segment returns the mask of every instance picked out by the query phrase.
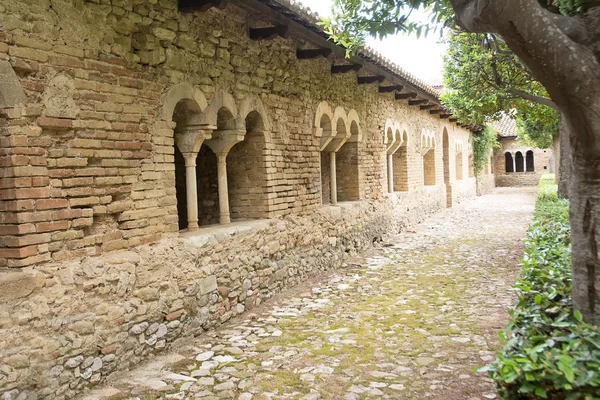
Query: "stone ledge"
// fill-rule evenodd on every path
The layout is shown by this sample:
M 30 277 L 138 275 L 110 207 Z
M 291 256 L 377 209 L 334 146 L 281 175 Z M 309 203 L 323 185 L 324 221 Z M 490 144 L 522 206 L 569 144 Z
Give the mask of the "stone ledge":
M 203 227 L 198 230 L 189 232 L 184 232 L 180 233 L 180 236 L 186 244 L 199 248 L 203 247 L 208 244 L 215 244 L 220 243 L 232 236 L 236 235 L 245 234 L 252 232 L 258 232 L 266 230 L 278 221 L 269 219 L 264 219 L 262 220 L 257 220 L 239 221 L 224 225 L 214 225 Z

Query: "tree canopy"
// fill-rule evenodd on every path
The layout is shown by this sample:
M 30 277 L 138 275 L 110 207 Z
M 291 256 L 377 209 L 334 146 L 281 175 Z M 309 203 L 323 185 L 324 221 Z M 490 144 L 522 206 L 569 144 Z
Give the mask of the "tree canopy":
M 517 121 L 518 135 L 523 141 L 541 148 L 547 148 L 552 144 L 552 137 L 558 131 L 558 121 L 554 103 L 550 100 L 544 87 L 531 75 L 521 61 L 508 47 L 502 39 L 492 34 L 477 34 L 458 32 L 449 33 L 448 45 L 448 53 L 444 58 L 444 83 L 446 90 L 442 96 L 442 101 L 458 118 L 461 122 L 484 124 L 488 122 L 501 119 L 506 114 Z
M 600 100 L 600 0 L 388 0 L 384 1 L 364 0 L 336 0 L 334 4 L 334 17 L 324 23 L 332 38 L 352 52 L 360 47 L 367 35 L 381 37 L 400 32 L 427 33 L 437 27 L 458 27 L 466 32 L 498 35 L 523 63 L 532 77 L 542 84 L 560 111 L 562 131 L 568 134 L 564 151 L 568 149 L 571 174 L 569 181 L 574 305 L 588 322 L 600 325 L 600 219 Z M 423 23 L 414 17 L 414 10 L 423 9 L 429 12 L 430 20 Z

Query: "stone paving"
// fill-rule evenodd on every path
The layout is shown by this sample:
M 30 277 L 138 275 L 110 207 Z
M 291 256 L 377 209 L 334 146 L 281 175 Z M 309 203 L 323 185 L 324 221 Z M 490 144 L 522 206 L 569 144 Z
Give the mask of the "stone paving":
M 123 375 L 112 377 L 107 385 L 88 394 L 85 398 L 184 399 L 236 399 L 240 400 L 295 399 L 307 400 L 326 399 L 421 399 L 468 400 L 496 398 L 494 387 L 485 374 L 475 372 L 476 368 L 492 360 L 498 343 L 497 333 L 507 322 L 506 309 L 514 302 L 510 289 L 518 272 L 523 249 L 522 241 L 534 208 L 535 188 L 504 188 L 439 213 L 407 232 L 386 239 L 373 250 L 352 259 L 342 268 L 280 295 L 262 307 L 196 339 L 191 343 Z

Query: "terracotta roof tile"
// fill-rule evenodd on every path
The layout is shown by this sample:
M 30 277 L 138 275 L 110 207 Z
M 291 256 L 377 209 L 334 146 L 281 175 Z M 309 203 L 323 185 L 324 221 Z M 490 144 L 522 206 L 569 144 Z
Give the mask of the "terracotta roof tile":
M 505 114 L 501 120 L 492 122 L 491 124 L 497 131 L 499 136 L 504 137 L 516 137 L 516 125 L 514 119 Z

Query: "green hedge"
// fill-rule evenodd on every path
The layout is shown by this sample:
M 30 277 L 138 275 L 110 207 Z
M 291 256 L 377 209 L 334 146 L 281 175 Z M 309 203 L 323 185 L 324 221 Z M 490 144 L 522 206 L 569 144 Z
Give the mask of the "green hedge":
M 514 285 L 519 297 L 514 309 L 509 312 L 511 321 L 500 335 L 504 345 L 494 362 L 481 370 L 488 372 L 497 385 L 499 395 L 506 399 L 600 399 L 600 335 L 597 328 L 582 322 L 581 314 L 572 307 L 568 202 L 557 197 L 554 182 L 548 176 L 541 179 L 533 223 L 528 230 L 521 279 Z

